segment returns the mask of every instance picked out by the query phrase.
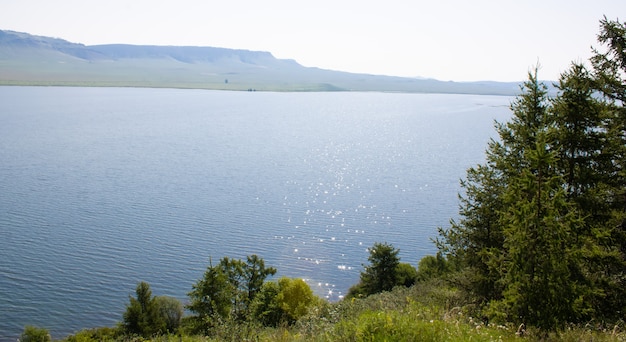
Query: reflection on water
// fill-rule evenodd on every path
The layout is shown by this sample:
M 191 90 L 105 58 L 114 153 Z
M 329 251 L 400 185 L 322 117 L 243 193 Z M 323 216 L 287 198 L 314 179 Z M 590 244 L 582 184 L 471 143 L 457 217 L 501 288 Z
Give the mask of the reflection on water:
M 338 301 L 358 279 L 373 242 L 388 242 L 401 249 L 401 260 L 415 265 L 423 255 L 435 252 L 430 238 L 457 213 L 458 182 L 467 167 L 482 161 L 487 140 L 494 135 L 493 119 L 506 120 L 510 98 L 487 96 L 351 93 L 250 93 L 154 89 L 0 87 L 0 294 L 0 340 L 15 339 L 26 323 L 47 327 L 56 339 L 85 327 L 112 325 L 119 321 L 129 296 L 139 281 L 150 282 L 155 295 L 170 295 L 185 301 L 192 284 L 201 277 L 211 257 L 214 261 L 224 256 L 240 258 L 256 253 L 280 271 L 278 275 L 304 278 L 319 296 Z

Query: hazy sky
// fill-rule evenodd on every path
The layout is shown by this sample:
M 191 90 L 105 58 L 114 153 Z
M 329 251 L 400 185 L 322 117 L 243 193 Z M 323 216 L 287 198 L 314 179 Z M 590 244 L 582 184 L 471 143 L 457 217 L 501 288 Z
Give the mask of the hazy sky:
M 112 43 L 209 46 L 268 51 L 278 58 L 294 59 L 304 65 L 336 70 L 377 74 L 430 77 L 442 80 L 468 81 L 485 80 L 512 81 L 524 80 L 529 69 L 539 62 L 541 66 L 540 79 L 554 79 L 574 61 L 587 61 L 599 30 L 599 20 L 605 15 L 610 19 L 626 20 L 626 1 L 622 0 L 396 0 L 218 0 L 53 0 L 0 0 L 0 28 L 62 38 L 87 45 Z

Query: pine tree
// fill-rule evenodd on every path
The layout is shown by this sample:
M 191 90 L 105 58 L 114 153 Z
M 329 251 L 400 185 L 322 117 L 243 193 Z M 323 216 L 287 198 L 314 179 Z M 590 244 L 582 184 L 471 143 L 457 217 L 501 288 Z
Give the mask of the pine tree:
M 536 148 L 537 135 L 546 131 L 548 126 L 547 110 L 548 104 L 547 87 L 537 80 L 538 67 L 533 72 L 528 74 L 528 80 L 521 86 L 522 94 L 515 99 L 511 106 L 513 117 L 508 123 L 495 123 L 500 140 L 491 140 L 486 151 L 487 163 L 468 169 L 466 179 L 461 181 L 461 185 L 465 192 L 464 196 L 460 196 L 461 203 L 459 213 L 461 218 L 458 222 L 453 221 L 448 229 L 438 229 L 442 238 L 437 241 L 438 248 L 448 255 L 453 262 L 464 270 L 463 275 L 457 278 L 458 284 L 471 294 L 479 304 L 502 298 L 503 286 L 501 285 L 504 241 L 502 217 L 507 208 L 502 195 L 512 181 L 530 162 L 523 157 L 527 150 Z
M 545 329 L 551 329 L 570 321 L 576 316 L 580 289 L 577 283 L 570 278 L 570 267 L 576 264 L 576 247 L 571 233 L 581 222 L 574 207 L 568 202 L 561 177 L 555 168 L 556 153 L 552 151 L 547 143 L 547 133 L 541 133 L 537 138 L 535 149 L 527 149 L 523 158 L 529 163 L 520 173 L 519 177 L 512 179 L 504 195 L 507 206 L 502 218 L 505 256 L 502 266 L 504 271 L 501 283 L 505 289 L 503 295 L 504 310 L 510 321 L 519 318 L 524 322 Z
M 140 282 L 136 288 L 136 298 L 129 296 L 129 303 L 123 315 L 123 326 L 126 333 L 139 335 L 145 337 L 149 337 L 155 334 L 162 333 L 167 330 L 166 323 L 159 311 L 158 305 L 148 283 L 144 282 Z
M 606 137 L 601 156 L 603 181 L 601 194 L 610 211 L 610 216 L 604 223 L 603 228 L 598 234 L 605 253 L 600 258 L 596 258 L 595 266 L 596 282 L 602 291 L 598 297 L 602 297 L 597 304 L 605 316 L 614 316 L 623 319 L 626 308 L 626 106 L 626 23 L 611 21 L 604 17 L 600 24 L 600 32 L 597 38 L 602 48 L 595 48 L 591 62 L 593 69 L 593 79 L 595 88 L 602 97 L 604 107 L 603 116 Z
M 461 184 L 466 193 L 461 197 L 460 220 L 446 229 L 440 229 L 439 249 L 462 271 L 455 279 L 481 304 L 487 304 L 486 313 L 493 318 L 524 322 L 545 329 L 554 329 L 568 322 L 580 322 L 595 318 L 622 318 L 626 308 L 626 113 L 624 106 L 626 99 L 626 25 L 605 19 L 601 23 L 599 41 L 607 47 L 604 53 L 595 50 L 591 72 L 583 65 L 574 63 L 560 78 L 555 99 L 548 100 L 546 89 L 537 79 L 537 70 L 522 87 L 523 92 L 512 104 L 513 117 L 509 122 L 495 126 L 500 138 L 488 144 L 486 163 L 468 170 L 467 177 Z
M 598 120 L 592 118 L 589 124 L 584 113 L 581 118 L 575 115 L 593 108 L 598 118 L 599 107 L 591 99 L 588 82 L 586 87 L 571 86 L 574 77 L 567 73 L 562 80 L 563 91 L 555 101 L 548 100 L 546 86 L 539 82 L 536 69 L 522 86 L 523 93 L 510 105 L 514 116 L 509 122 L 496 125 L 500 140 L 490 142 L 487 151 L 487 163 L 468 170 L 467 177 L 461 184 L 465 190 L 465 197 L 461 198 L 461 220 L 446 230 L 440 230 L 443 238 L 439 243 L 441 249 L 458 265 L 464 268 L 463 278 L 469 280 L 465 285 L 480 303 L 487 303 L 489 316 L 517 320 L 546 329 L 552 329 L 566 322 L 582 319 L 592 311 L 591 305 L 582 300 L 591 292 L 581 271 L 583 262 L 580 246 L 584 244 L 596 247 L 595 240 L 586 238 L 580 213 L 582 205 L 576 205 L 572 198 L 580 198 L 593 183 L 591 176 L 595 171 L 595 164 L 590 161 L 598 152 L 597 137 L 586 135 L 596 131 Z M 578 77 L 583 70 L 574 68 L 573 74 Z M 576 238 L 582 234 L 586 239 Z M 585 78 L 574 79 L 582 82 Z
M 392 290 L 397 284 L 397 268 L 400 262 L 398 255 L 399 251 L 390 244 L 386 243 L 375 243 L 370 249 L 370 255 L 368 258 L 370 265 L 365 267 L 365 271 L 361 273 L 361 281 L 365 287 L 367 292 L 371 294 Z
M 461 203 L 459 211 L 461 217 L 460 221 L 451 220 L 451 226 L 445 230 L 439 227 L 439 233 L 442 238 L 436 241 L 441 253 L 447 254 L 453 265 L 463 270 L 461 275 L 454 278 L 455 284 L 471 294 L 478 303 L 483 303 L 493 299 L 500 298 L 502 290 L 497 282 L 500 277 L 499 268 L 493 262 L 500 257 L 503 244 L 502 230 L 499 222 L 502 205 L 502 199 L 500 195 L 504 189 L 502 173 L 495 169 L 494 164 L 489 163 L 468 169 L 466 179 L 461 181 L 461 185 L 465 192 L 465 196 L 458 196 Z M 495 143 L 491 142 L 490 146 L 494 149 Z
M 376 242 L 369 250 L 370 255 L 368 256 L 369 265 L 363 265 L 365 270 L 360 273 L 360 282 L 349 289 L 347 298 L 364 297 L 385 291 L 391 291 L 395 286 L 404 285 L 400 282 L 404 281 L 399 273 L 401 270 L 400 265 L 399 250 L 388 243 L 380 243 Z
M 193 285 L 193 290 L 188 294 L 191 303 L 186 307 L 195 314 L 194 318 L 197 331 L 209 332 L 215 320 L 232 320 L 241 322 L 247 318 L 250 313 L 252 303 L 267 277 L 276 273 L 276 269 L 272 267 L 265 267 L 264 260 L 255 255 L 247 256 L 246 262 L 226 257 L 221 259 L 218 265 L 213 266 L 211 262 L 205 273 L 203 278 Z
M 232 299 L 236 293 L 233 286 L 229 281 L 228 275 L 220 266 L 213 266 L 211 262 L 202 279 L 192 285 L 192 291 L 188 293 L 190 301 L 186 308 L 195 313 L 195 316 L 192 318 L 196 332 L 208 333 L 213 326 L 214 321 L 229 317 L 232 306 Z
M 588 208 L 597 206 L 596 199 L 590 191 L 596 187 L 601 181 L 600 156 L 605 139 L 604 131 L 601 127 L 603 107 L 599 101 L 593 97 L 594 89 L 590 73 L 583 65 L 574 63 L 569 70 L 562 74 L 557 87 L 559 92 L 556 98 L 552 100 L 550 111 L 554 124 L 554 147 L 558 152 L 558 164 L 563 173 L 564 180 L 568 197 L 576 201 L 580 207 Z

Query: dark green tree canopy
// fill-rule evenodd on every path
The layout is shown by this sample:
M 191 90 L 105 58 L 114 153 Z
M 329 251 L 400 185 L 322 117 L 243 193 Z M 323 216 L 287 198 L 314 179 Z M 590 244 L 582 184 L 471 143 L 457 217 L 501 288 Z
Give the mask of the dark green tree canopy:
M 410 286 L 416 281 L 417 273 L 414 267 L 409 264 L 401 263 L 398 255 L 400 250 L 387 243 L 375 243 L 369 250 L 370 255 L 368 256 L 369 265 L 363 265 L 365 270 L 360 273 L 360 282 L 352 287 L 347 294 L 347 298 L 361 297 L 365 297 L 373 294 L 391 290 L 396 286 Z
M 372 293 L 376 293 L 384 291 L 390 291 L 396 285 L 398 278 L 397 268 L 400 263 L 400 260 L 398 256 L 399 249 L 394 248 L 391 244 L 383 243 L 375 243 L 370 249 L 370 255 L 368 258 L 370 265 L 365 267 L 365 271 L 361 274 L 361 278 L 368 292 Z
M 192 290 L 188 295 L 191 301 L 186 307 L 195 314 L 196 327 L 199 332 L 208 332 L 211 328 L 212 321 L 219 319 L 233 319 L 237 321 L 243 321 L 249 315 L 251 304 L 261 289 L 267 277 L 276 273 L 276 269 L 272 267 L 266 267 L 264 261 L 255 254 L 247 257 L 245 262 L 241 260 L 232 259 L 225 257 L 220 260 L 219 264 L 214 266 L 210 263 L 202 278 L 192 286 Z
M 180 325 L 183 313 L 183 307 L 181 302 L 175 298 L 163 296 L 153 297 L 149 284 L 145 282 L 140 282 L 137 286 L 135 291 L 136 297 L 129 296 L 129 302 L 123 315 L 123 329 L 126 334 L 148 337 L 158 334 L 175 332 Z
M 530 324 L 548 330 L 560 327 L 569 322 L 583 322 L 594 317 L 614 318 L 626 311 L 626 242 L 624 233 L 626 225 L 626 112 L 624 108 L 626 97 L 626 85 L 623 78 L 626 74 L 626 31 L 622 23 L 605 20 L 601 21 L 601 32 L 598 38 L 605 51 L 594 50 L 591 72 L 584 64 L 574 63 L 560 77 L 555 98 L 548 98 L 545 85 L 538 81 L 537 68 L 522 86 L 522 92 L 511 105 L 513 115 L 509 122 L 495 124 L 499 138 L 490 142 L 486 152 L 486 163 L 469 169 L 465 180 L 461 182 L 464 193 L 461 197 L 460 220 L 451 222 L 450 228 L 440 230 L 441 239 L 436 241 L 441 252 L 465 273 L 466 281 L 460 284 L 483 307 L 486 317 Z

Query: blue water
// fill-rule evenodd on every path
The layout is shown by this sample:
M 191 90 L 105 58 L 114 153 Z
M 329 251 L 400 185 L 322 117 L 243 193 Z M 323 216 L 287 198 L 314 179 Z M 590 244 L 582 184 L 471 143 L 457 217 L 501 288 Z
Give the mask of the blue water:
M 483 161 L 487 141 L 494 136 L 493 120 L 505 121 L 509 116 L 510 97 L 454 95 L 363 93 L 259 93 L 161 89 L 0 87 L 0 340 L 15 340 L 27 323 L 48 328 L 56 339 L 86 327 L 111 326 L 121 319 L 124 308 L 138 281 L 150 282 L 153 294 L 175 296 L 184 302 L 192 284 L 201 277 L 211 257 L 215 262 L 224 256 L 239 258 L 256 253 L 283 276 L 304 278 L 319 296 L 338 301 L 358 279 L 372 243 L 386 241 L 401 249 L 401 260 L 416 265 L 421 257 L 436 251 L 430 239 L 436 236 L 436 229 L 457 215 L 459 182 L 468 167 Z

